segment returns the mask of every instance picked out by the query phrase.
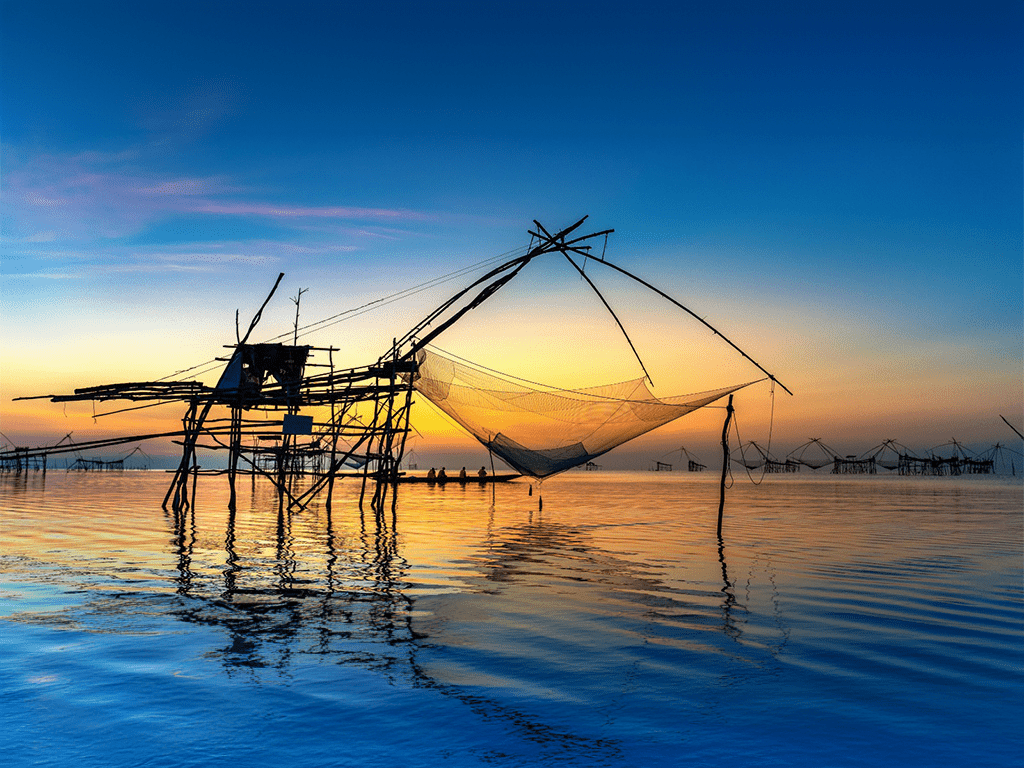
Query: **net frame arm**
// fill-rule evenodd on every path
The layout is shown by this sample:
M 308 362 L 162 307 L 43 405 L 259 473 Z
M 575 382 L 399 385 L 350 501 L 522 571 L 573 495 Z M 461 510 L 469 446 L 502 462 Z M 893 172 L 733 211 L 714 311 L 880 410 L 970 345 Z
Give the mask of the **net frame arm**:
M 646 281 L 623 268 L 607 260 L 590 257 L 588 253 L 576 248 L 567 248 L 567 249 L 588 257 L 594 262 L 611 268 L 639 283 L 684 311 L 700 322 L 766 375 L 769 379 L 780 387 L 788 394 L 792 396 L 793 392 L 780 381 L 771 373 L 717 329 L 700 316 L 667 294 Z

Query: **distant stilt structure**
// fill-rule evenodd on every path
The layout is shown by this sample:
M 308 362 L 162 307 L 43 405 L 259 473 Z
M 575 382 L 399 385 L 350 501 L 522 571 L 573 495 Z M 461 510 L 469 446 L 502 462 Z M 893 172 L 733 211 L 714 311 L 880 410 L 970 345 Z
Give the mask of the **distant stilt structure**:
M 850 455 L 845 457 L 836 457 L 833 461 L 833 465 L 832 474 L 877 474 L 877 468 L 874 457 L 869 457 L 864 459 L 858 458 L 854 455 Z
M 47 454 L 36 452 L 33 448 L 23 447 L 14 447 L 5 451 L 0 458 L 0 473 L 18 475 L 29 472 L 38 471 L 45 475 L 47 467 Z
M 962 459 L 961 462 L 963 474 L 983 474 L 988 475 L 994 473 L 994 462 L 989 459 Z
M 52 453 L 61 453 L 66 452 L 72 433 L 69 432 L 53 445 L 36 448 L 14 446 L 6 436 L 0 433 L 4 442 L 3 447 L 0 451 L 0 474 L 19 474 L 23 472 L 36 471 L 45 476 L 48 468 L 48 456 Z
M 902 476 L 921 475 L 932 474 L 929 470 L 931 461 L 930 459 L 921 458 L 908 453 L 900 453 L 899 458 L 898 473 Z
M 754 441 L 750 441 L 740 448 L 741 458 L 733 460 L 745 467 L 747 470 L 762 469 L 764 473 L 794 473 L 799 471 L 800 463 L 788 458 L 783 461 L 776 460 L 769 452 Z M 748 452 L 753 451 L 752 458 L 748 458 Z
M 892 439 L 889 439 L 871 449 L 861 456 L 862 459 L 870 457 L 874 458 L 876 467 L 888 470 L 899 470 L 900 466 L 900 459 L 901 455 L 913 455 L 909 449 Z
M 978 457 L 980 460 L 991 463 L 991 471 L 986 474 L 1004 474 L 1008 473 L 1014 476 L 1016 475 L 1016 464 L 1020 459 L 1024 458 L 1024 454 L 999 443 L 997 443 L 990 448 Z
M 792 463 L 809 468 L 813 471 L 832 465 L 839 454 L 827 445 L 819 438 L 814 438 L 792 450 L 786 457 L 785 463 Z
M 788 459 L 781 461 L 770 459 L 766 459 L 764 467 L 766 473 L 795 473 L 800 471 L 801 463 Z
M 748 470 L 761 469 L 764 465 L 767 457 L 765 452 L 755 441 L 750 441 L 739 445 L 740 458 L 733 458 L 732 461 L 739 464 Z
M 699 458 L 689 452 L 683 445 L 679 449 L 671 451 L 663 455 L 660 459 L 656 461 L 655 471 L 671 471 L 675 463 L 667 463 L 662 460 L 673 456 L 679 464 L 685 459 L 688 472 L 697 472 L 705 470 L 707 466 L 700 462 Z
M 899 455 L 899 475 L 946 476 L 958 476 L 964 474 L 993 474 L 995 460 L 991 457 L 978 457 L 957 441 L 953 440 L 948 443 L 930 450 L 927 457 L 918 457 L 905 452 Z M 951 447 L 953 450 L 952 455 L 946 456 L 939 455 L 935 452 Z
M 124 459 L 107 461 L 96 459 L 77 458 L 74 463 L 67 467 L 67 471 L 124 471 Z

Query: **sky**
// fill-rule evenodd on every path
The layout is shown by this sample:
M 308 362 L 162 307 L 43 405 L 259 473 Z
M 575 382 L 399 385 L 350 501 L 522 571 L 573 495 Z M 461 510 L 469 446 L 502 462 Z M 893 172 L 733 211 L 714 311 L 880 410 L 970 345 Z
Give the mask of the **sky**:
M 613 228 L 606 255 L 706 318 L 793 391 L 793 397 L 759 384 L 736 395 L 743 440 L 772 438 L 780 455 L 813 437 L 853 455 L 891 438 L 920 451 L 955 439 L 980 448 L 1014 438 L 999 416 L 1024 422 L 1022 214 L 1024 7 L 1019 2 L 755 3 L 69 2 L 0 0 L 0 431 L 19 446 L 144 431 L 179 420 L 173 406 L 94 420 L 91 407 L 11 398 L 69 391 L 75 387 L 158 378 L 217 357 L 234 338 L 235 310 L 246 324 L 282 271 L 283 284 L 258 329 L 266 339 L 291 329 L 299 290 L 303 323 L 328 317 L 528 244 L 533 219 L 559 229 L 587 214 L 594 230 Z M 437 344 L 500 371 L 563 386 L 589 386 L 643 375 L 613 323 L 568 264 L 537 263 Z M 595 266 L 588 270 L 622 318 L 662 396 L 759 379 L 760 374 L 684 314 Z M 352 366 L 369 362 L 479 270 L 319 332 L 306 343 L 334 345 Z M 710 450 L 720 435 L 721 411 L 698 412 L 620 451 L 640 463 L 682 446 Z M 446 421 L 426 411 L 418 418 L 417 453 L 456 459 L 472 445 Z

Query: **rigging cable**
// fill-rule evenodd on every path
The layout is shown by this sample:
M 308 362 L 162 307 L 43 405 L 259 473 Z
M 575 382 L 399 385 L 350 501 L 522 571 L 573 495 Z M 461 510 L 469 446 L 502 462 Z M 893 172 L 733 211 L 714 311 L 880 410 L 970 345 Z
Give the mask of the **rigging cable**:
M 302 336 L 317 330 L 323 329 L 410 296 L 467 274 L 484 268 L 524 249 L 519 247 L 441 276 L 349 309 L 337 314 L 314 322 L 299 328 Z M 154 381 L 163 381 L 187 373 L 203 374 L 220 367 L 221 360 L 213 359 L 171 373 Z M 283 333 L 266 340 L 265 344 L 288 336 L 288 333 Z
M 769 459 L 767 454 L 763 455 L 762 471 L 761 476 L 758 480 L 754 480 L 747 462 L 743 448 L 743 444 L 740 435 L 738 424 L 738 419 L 734 410 L 733 417 L 733 423 L 741 456 L 742 463 L 748 477 L 753 485 L 761 485 L 767 472 L 767 462 Z M 730 478 L 731 476 L 731 465 L 730 467 Z

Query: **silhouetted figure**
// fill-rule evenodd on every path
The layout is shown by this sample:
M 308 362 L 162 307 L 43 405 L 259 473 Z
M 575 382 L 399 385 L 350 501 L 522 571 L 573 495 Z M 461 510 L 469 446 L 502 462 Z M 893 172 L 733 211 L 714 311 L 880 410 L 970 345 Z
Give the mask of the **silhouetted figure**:
M 465 484 L 467 478 L 467 474 L 466 469 L 467 468 L 463 467 L 460 472 L 459 477 L 459 483 Z
M 447 476 L 446 471 L 443 466 L 437 475 L 437 482 L 443 483 L 447 481 Z
M 486 468 L 482 466 L 477 474 L 480 480 L 485 480 L 487 476 Z
M 434 468 L 432 467 L 427 474 L 427 480 L 430 484 L 436 482 L 437 476 Z

